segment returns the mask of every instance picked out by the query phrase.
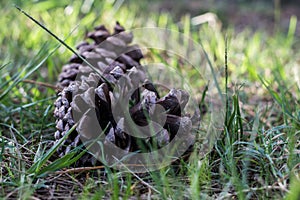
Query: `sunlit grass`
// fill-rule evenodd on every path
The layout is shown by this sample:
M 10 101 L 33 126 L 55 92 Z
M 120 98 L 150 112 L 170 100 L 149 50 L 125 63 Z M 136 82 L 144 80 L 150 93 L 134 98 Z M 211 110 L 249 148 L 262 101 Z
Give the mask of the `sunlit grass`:
M 132 4 L 121 1 L 63 1 L 26 1 L 2 2 L 0 24 L 0 45 L 0 160 L 1 164 L 0 179 L 0 197 L 27 199 L 31 196 L 42 197 L 52 189 L 55 197 L 77 197 L 98 199 L 106 197 L 116 199 L 120 196 L 125 199 L 135 195 L 144 198 L 164 199 L 237 198 L 241 199 L 260 198 L 278 198 L 297 199 L 299 183 L 300 92 L 299 83 L 295 82 L 299 76 L 299 55 L 297 48 L 300 39 L 294 37 L 297 18 L 291 18 L 289 32 L 285 33 L 279 31 L 271 35 L 263 31 L 252 32 L 247 30 L 238 33 L 232 28 L 220 30 L 207 25 L 192 25 L 190 16 L 185 15 L 178 21 L 174 21 L 170 13 L 139 12 L 139 6 L 147 8 L 147 3 Z M 48 34 L 14 8 L 14 3 L 27 12 L 72 47 L 84 38 L 85 30 L 91 30 L 94 25 L 104 24 L 111 28 L 117 19 L 127 29 L 154 26 L 179 31 L 202 45 L 212 65 L 220 73 L 219 87 L 225 92 L 224 54 L 226 36 L 228 40 L 228 71 L 229 89 L 228 98 L 229 104 L 228 121 L 224 123 L 222 134 L 210 153 L 201 155 L 201 145 L 196 145 L 188 162 L 180 161 L 177 166 L 172 166 L 147 174 L 137 174 L 120 172 L 104 167 L 99 170 L 92 170 L 88 173 L 84 168 L 72 173 L 64 173 L 65 167 L 73 163 L 76 150 L 57 160 L 51 160 L 50 156 L 54 154 L 57 146 L 53 146 L 53 134 L 55 130 L 55 122 L 52 114 L 56 91 L 49 87 L 24 81 L 27 79 L 54 85 L 63 64 L 68 62 L 71 53 Z M 160 51 L 152 50 L 145 60 L 162 62 L 179 70 L 189 78 L 199 92 L 194 95 L 200 98 L 207 82 L 201 82 L 195 69 L 171 54 L 162 55 Z

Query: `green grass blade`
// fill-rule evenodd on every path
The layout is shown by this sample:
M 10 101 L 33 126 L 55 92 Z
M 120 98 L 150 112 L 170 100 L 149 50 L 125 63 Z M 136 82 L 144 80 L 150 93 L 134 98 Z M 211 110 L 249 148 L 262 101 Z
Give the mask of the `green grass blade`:
M 26 67 L 26 69 L 30 69 L 26 74 L 22 77 L 18 76 L 13 82 L 0 96 L 0 100 L 10 92 L 12 88 L 19 84 L 21 82 L 25 79 L 27 79 L 30 75 L 36 71 L 41 67 L 43 66 L 43 65 L 49 57 L 53 55 L 55 52 L 60 46 L 60 44 L 59 44 L 39 63 L 34 67 L 31 70 L 30 68 L 32 67 L 30 65 Z
M 42 166 L 46 163 L 49 159 L 59 147 L 62 143 L 62 142 L 66 140 L 70 133 L 74 131 L 77 126 L 77 123 L 59 140 L 59 141 L 49 149 L 43 157 L 35 163 L 28 169 L 28 173 L 30 174 L 35 173 L 35 174 L 39 174 L 40 171 Z
M 86 149 L 82 151 L 78 154 L 78 149 L 80 148 L 77 148 L 60 158 L 56 160 L 50 164 L 43 168 L 37 173 L 36 174 L 37 177 L 42 177 L 46 175 L 50 172 L 56 171 L 57 170 L 71 165 L 74 163 L 84 155 L 82 154 L 85 154 L 87 150 Z
M 290 188 L 290 191 L 286 197 L 285 200 L 299 200 L 300 198 L 300 180 L 295 178 L 293 179 L 292 180 Z
M 99 70 L 98 70 L 83 57 L 79 54 L 71 47 L 67 44 L 61 39 L 53 33 L 45 26 L 38 21 L 32 17 L 27 13 L 19 7 L 16 5 L 15 4 L 16 9 L 17 9 L 27 17 L 42 28 L 44 30 L 53 37 L 61 44 L 64 46 L 74 54 L 80 58 L 85 63 L 96 73 L 108 83 L 110 83 L 100 72 L 99 74 Z
M 7 63 L 6 63 L 1 66 L 0 67 L 0 71 L 10 64 L 12 63 L 9 62 Z
M 20 110 L 28 108 L 38 104 L 39 103 L 48 102 L 49 100 L 53 100 L 57 98 L 55 96 L 51 96 L 53 97 L 50 97 L 40 100 L 30 103 L 26 104 L 11 110 L 11 113 L 19 112 Z

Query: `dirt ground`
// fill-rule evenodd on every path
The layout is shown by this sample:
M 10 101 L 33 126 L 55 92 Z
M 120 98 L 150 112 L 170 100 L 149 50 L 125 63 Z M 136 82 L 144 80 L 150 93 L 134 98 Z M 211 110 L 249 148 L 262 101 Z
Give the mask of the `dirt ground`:
M 253 30 L 262 29 L 272 33 L 276 30 L 287 31 L 288 29 L 291 16 L 296 16 L 299 22 L 300 16 L 300 3 L 296 3 L 296 0 L 280 0 L 269 0 L 230 0 L 226 1 L 218 0 L 175 0 L 172 4 L 167 0 L 153 2 L 150 9 L 169 12 L 177 18 L 188 13 L 193 17 L 198 16 L 207 12 L 211 12 L 215 13 L 222 23 L 223 27 L 234 24 L 237 30 L 242 30 L 246 28 L 249 28 Z M 300 37 L 300 25 L 298 21 L 297 26 L 296 35 Z

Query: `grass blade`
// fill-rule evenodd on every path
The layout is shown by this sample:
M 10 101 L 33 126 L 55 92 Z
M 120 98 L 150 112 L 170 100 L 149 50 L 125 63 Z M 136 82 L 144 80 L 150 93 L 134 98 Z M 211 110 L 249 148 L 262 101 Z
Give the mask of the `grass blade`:
M 28 170 L 29 175 L 30 174 L 34 173 L 35 175 L 40 173 L 40 170 L 41 168 L 49 159 L 59 147 L 62 143 L 62 142 L 66 140 L 70 133 L 74 131 L 78 124 L 76 123 L 59 141 L 49 149 L 45 155 L 38 161 L 31 166 Z
M 98 70 L 84 58 L 79 54 L 71 47 L 67 44 L 61 39 L 53 33 L 46 27 L 38 21 L 32 17 L 27 13 L 19 7 L 16 5 L 15 4 L 16 9 L 17 9 L 27 17 L 34 22 L 49 34 L 57 40 L 58 42 L 64 46 L 74 54 L 80 58 L 85 63 L 96 73 L 107 82 L 110 83 L 102 74 L 100 74 Z
M 11 90 L 11 89 L 17 85 L 25 79 L 26 79 L 33 73 L 41 67 L 43 66 L 43 65 L 49 57 L 53 55 L 55 52 L 60 46 L 60 44 L 58 44 L 43 60 L 30 70 L 31 66 L 32 65 L 27 65 L 27 67 L 23 70 L 30 69 L 22 78 L 21 76 L 22 72 L 21 71 L 15 80 L 13 80 L 13 82 L 0 96 L 0 100 L 4 98 Z

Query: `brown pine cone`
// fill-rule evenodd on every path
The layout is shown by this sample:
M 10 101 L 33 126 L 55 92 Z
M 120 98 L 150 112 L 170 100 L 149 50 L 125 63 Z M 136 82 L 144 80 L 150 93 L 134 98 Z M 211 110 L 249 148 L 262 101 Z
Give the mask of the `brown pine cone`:
M 57 141 L 65 135 L 76 122 L 78 122 L 76 130 L 71 133 L 59 149 L 60 156 L 67 154 L 70 150 L 80 146 L 83 140 L 93 139 L 100 137 L 101 141 L 104 141 L 104 145 L 114 145 L 122 150 L 126 153 L 137 152 L 150 152 L 153 150 L 162 148 L 173 140 L 180 128 L 188 139 L 189 146 L 193 144 L 194 137 L 191 133 L 192 123 L 190 118 L 184 115 L 183 111 L 189 99 L 188 93 L 182 90 L 172 89 L 164 96 L 161 98 L 154 84 L 147 80 L 146 74 L 139 62 L 143 55 L 136 45 L 132 46 L 127 46 L 132 40 L 132 35 L 124 32 L 124 28 L 117 23 L 113 35 L 110 35 L 106 28 L 103 26 L 96 27 L 94 32 L 88 33 L 87 36 L 93 40 L 95 44 L 90 44 L 86 42 L 80 44 L 77 48 L 81 56 L 91 62 L 99 72 L 95 72 L 78 57 L 73 55 L 69 63 L 63 67 L 63 71 L 59 77 L 59 86 L 64 88 L 58 95 L 55 105 L 56 128 L 55 137 Z M 155 127 L 161 127 L 153 134 L 142 137 L 133 134 L 135 131 L 129 123 L 133 123 L 139 127 L 150 125 L 150 120 Z M 89 166 L 94 165 L 98 162 L 96 158 L 87 152 L 77 161 L 76 166 Z M 126 110 L 128 110 L 129 115 L 126 115 Z
M 131 33 L 127 33 L 123 27 L 117 22 L 112 35 L 103 25 L 96 27 L 93 32 L 87 33 L 86 38 L 87 40 L 80 43 L 76 47 L 80 56 L 89 61 L 95 67 L 99 70 L 112 70 L 106 68 L 108 64 L 112 67 L 117 65 L 123 69 L 138 65 L 141 58 L 143 58 L 142 52 L 140 50 L 137 45 L 128 45 L 132 42 L 133 36 Z M 89 74 L 93 70 L 88 66 L 86 65 L 82 59 L 75 55 L 73 55 L 69 61 L 69 63 L 63 66 L 62 71 L 58 79 L 58 85 L 61 89 L 67 86 L 76 79 L 79 72 Z M 126 52 L 120 55 L 119 56 L 120 52 Z M 92 42 L 88 41 L 92 39 Z

